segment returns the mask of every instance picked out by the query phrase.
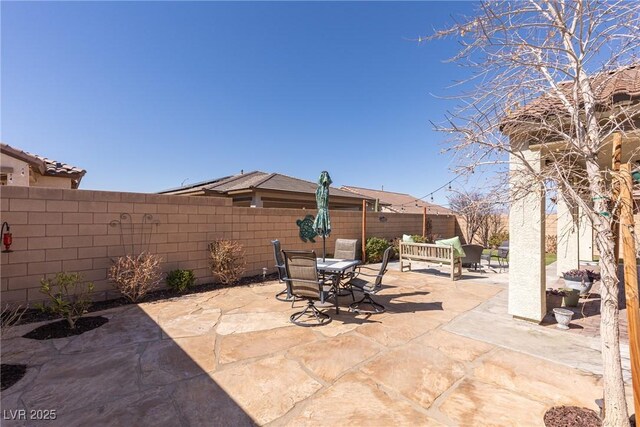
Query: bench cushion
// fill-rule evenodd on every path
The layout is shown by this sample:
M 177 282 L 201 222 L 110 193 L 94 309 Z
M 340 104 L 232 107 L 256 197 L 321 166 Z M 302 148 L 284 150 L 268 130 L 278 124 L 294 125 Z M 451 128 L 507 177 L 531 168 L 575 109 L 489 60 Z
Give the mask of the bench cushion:
M 415 242 L 412 236 L 410 235 L 403 234 L 402 238 L 402 242 L 415 243 Z
M 436 239 L 435 244 L 442 246 L 453 246 L 454 249 L 457 257 L 465 257 L 466 255 L 462 247 L 462 245 L 458 236 L 455 237 L 447 239 L 437 240 Z

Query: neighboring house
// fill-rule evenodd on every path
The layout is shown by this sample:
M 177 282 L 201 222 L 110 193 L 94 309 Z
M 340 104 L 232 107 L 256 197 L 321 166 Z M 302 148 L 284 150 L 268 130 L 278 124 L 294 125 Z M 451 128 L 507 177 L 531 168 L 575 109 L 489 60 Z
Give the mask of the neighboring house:
M 509 285 L 509 313 L 516 317 L 537 321 L 541 321 L 546 312 L 545 303 L 546 274 L 545 263 L 545 237 L 546 221 L 545 208 L 546 198 L 542 191 L 531 191 L 527 197 L 519 200 L 512 200 L 509 218 L 510 250 L 509 261 L 510 268 Z M 640 158 L 640 65 L 597 75 L 592 78 L 598 110 L 602 113 L 597 117 L 603 125 L 607 125 L 616 112 L 623 111 L 637 122 L 620 125 L 623 129 L 621 163 L 637 162 Z M 550 98 L 543 95 L 515 112 L 504 122 L 502 132 L 509 137 L 511 145 L 520 151 L 520 155 L 536 168 L 545 168 L 551 146 L 557 151 L 563 148 L 547 136 L 542 142 L 538 136 L 547 134 L 539 131 L 544 127 L 538 123 L 549 117 L 558 116 L 559 107 L 555 98 Z M 557 198 L 557 274 L 579 267 L 581 261 L 594 261 L 593 241 L 594 237 L 593 227 L 587 215 L 577 208 L 570 208 L 561 196 Z M 512 155 L 510 185 L 514 188 L 527 188 L 528 179 L 512 173 L 523 167 Z M 611 151 L 602 150 L 598 157 L 598 163 L 603 170 L 611 165 Z M 612 135 L 606 143 L 611 148 Z M 575 163 L 572 167 L 585 167 Z
M 0 164 L 1 168 L 0 179 L 0 184 L 5 185 L 35 187 L 49 187 L 54 188 L 77 189 L 83 176 L 87 172 L 83 169 L 20 150 L 0 142 Z
M 234 206 L 273 208 L 295 208 L 316 209 L 315 191 L 317 187 L 316 183 L 277 173 L 266 173 L 259 170 L 215 179 L 181 187 L 162 191 L 158 194 L 194 196 L 207 196 L 232 198 Z M 362 210 L 362 200 L 372 203 L 373 199 L 331 187 L 330 192 L 329 208 L 343 210 Z
M 409 213 L 417 213 L 422 214 L 425 207 L 428 215 L 453 215 L 454 213 L 450 210 L 441 206 L 425 202 L 409 194 L 370 189 L 350 186 L 342 186 L 341 189 L 347 191 L 367 197 L 378 201 L 379 211 L 384 212 Z M 373 211 L 374 205 L 367 207 Z

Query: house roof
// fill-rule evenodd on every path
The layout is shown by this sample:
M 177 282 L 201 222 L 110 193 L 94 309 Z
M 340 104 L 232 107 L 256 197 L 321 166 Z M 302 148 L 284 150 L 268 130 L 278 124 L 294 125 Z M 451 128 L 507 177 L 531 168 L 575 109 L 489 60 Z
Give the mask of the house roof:
M 72 178 L 72 188 L 78 188 L 81 180 L 85 174 L 86 170 L 64 163 L 38 155 L 23 151 L 4 143 L 0 143 L 0 152 L 28 163 L 34 170 L 38 171 L 41 175 L 48 176 L 58 176 Z
M 384 207 L 392 211 L 402 213 L 422 213 L 425 206 L 428 214 L 454 214 L 451 210 L 438 205 L 425 202 L 409 194 L 370 189 L 350 186 L 342 186 L 341 189 L 347 191 L 374 199 L 378 199 Z
M 260 171 L 254 171 L 197 183 L 190 186 L 167 190 L 159 192 L 165 194 L 179 194 L 192 193 L 201 190 L 207 193 L 229 194 L 235 192 L 240 192 L 250 190 L 270 190 L 284 192 L 305 193 L 314 195 L 317 188 L 317 184 L 312 182 L 277 173 L 268 173 Z M 368 197 L 332 187 L 330 191 L 330 197 L 360 198 L 369 199 Z
M 608 72 L 603 72 L 595 75 L 590 79 L 595 97 L 596 109 L 605 111 L 615 104 L 623 102 L 633 102 L 640 101 L 640 64 L 633 65 Z M 520 125 L 537 121 L 545 117 L 556 115 L 565 116 L 567 112 L 558 96 L 547 93 L 535 99 L 526 105 L 514 111 L 503 121 L 501 128 L 507 133 Z M 566 82 L 559 85 L 561 91 L 570 99 L 573 86 L 572 82 Z

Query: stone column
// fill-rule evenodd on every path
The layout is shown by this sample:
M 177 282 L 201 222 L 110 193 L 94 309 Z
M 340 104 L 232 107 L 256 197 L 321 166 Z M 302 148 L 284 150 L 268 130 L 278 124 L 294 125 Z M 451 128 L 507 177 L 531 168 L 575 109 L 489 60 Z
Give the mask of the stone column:
M 558 244 L 557 255 L 557 274 L 560 278 L 563 272 L 570 270 L 579 268 L 579 231 L 578 208 L 568 204 L 562 194 L 558 193 L 557 210 L 557 240 Z
M 546 305 L 545 292 L 546 285 L 544 255 L 545 243 L 545 196 L 541 185 L 535 182 L 530 172 L 526 171 L 520 159 L 511 154 L 510 159 L 510 174 L 509 181 L 510 187 L 511 205 L 509 217 L 509 238 L 510 242 L 509 259 L 509 289 L 508 312 L 514 317 L 537 322 L 541 321 L 546 313 Z M 527 163 L 535 170 L 540 170 L 543 161 L 538 151 L 530 151 L 527 143 L 520 144 L 520 149 Z
M 579 214 L 579 228 L 578 232 L 579 248 L 579 261 L 588 261 L 590 262 L 594 260 L 593 253 L 593 226 L 588 216 L 582 212 L 580 207 Z

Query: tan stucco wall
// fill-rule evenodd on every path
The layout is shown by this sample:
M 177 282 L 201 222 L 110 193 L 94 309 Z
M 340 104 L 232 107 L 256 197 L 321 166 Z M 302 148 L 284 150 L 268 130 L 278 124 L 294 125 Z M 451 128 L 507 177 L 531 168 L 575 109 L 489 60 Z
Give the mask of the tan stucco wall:
M 29 174 L 30 172 L 28 163 L 7 155 L 3 153 L 0 153 L 0 165 L 4 167 L 13 167 L 13 173 L 8 174 L 8 180 L 7 185 L 20 186 L 29 186 Z
M 34 302 L 42 299 L 39 289 L 41 277 L 64 271 L 82 273 L 85 279 L 95 282 L 97 299 L 117 296 L 107 278 L 107 270 L 112 258 L 124 254 L 119 227 L 110 226 L 111 222 L 120 218 L 121 213 L 130 213 L 136 226 L 141 226 L 143 214 L 151 214 L 159 223 L 149 240 L 148 251 L 163 257 L 162 270 L 166 272 L 176 268 L 193 269 L 200 283 L 212 281 L 208 263 L 207 244 L 218 238 L 237 240 L 245 247 L 248 275 L 260 274 L 265 266 L 271 272 L 275 271 L 271 239 L 279 239 L 284 249 L 313 249 L 319 254 L 322 249 L 322 238 L 317 238 L 315 244 L 300 241 L 296 220 L 316 211 L 297 209 L 264 209 L 232 207 L 230 199 L 211 197 L 193 197 L 28 187 L 4 187 L 1 194 L 1 220 L 10 222 L 13 238 L 12 253 L 1 253 L 1 296 L 3 301 Z M 383 223 L 378 220 L 379 213 L 367 213 L 368 236 L 391 238 L 406 234 L 422 234 L 422 215 L 384 213 L 387 221 Z M 328 252 L 332 252 L 336 238 L 360 238 L 362 212 L 330 211 L 333 231 L 327 242 Z M 440 216 L 432 220 L 434 233 L 451 236 L 455 229 L 455 217 Z M 137 244 L 136 251 L 143 250 L 143 245 Z
M 34 172 L 33 178 L 34 180 L 31 184 L 32 187 L 44 187 L 53 188 L 72 189 L 72 181 L 70 178 L 53 176 L 44 176 Z

